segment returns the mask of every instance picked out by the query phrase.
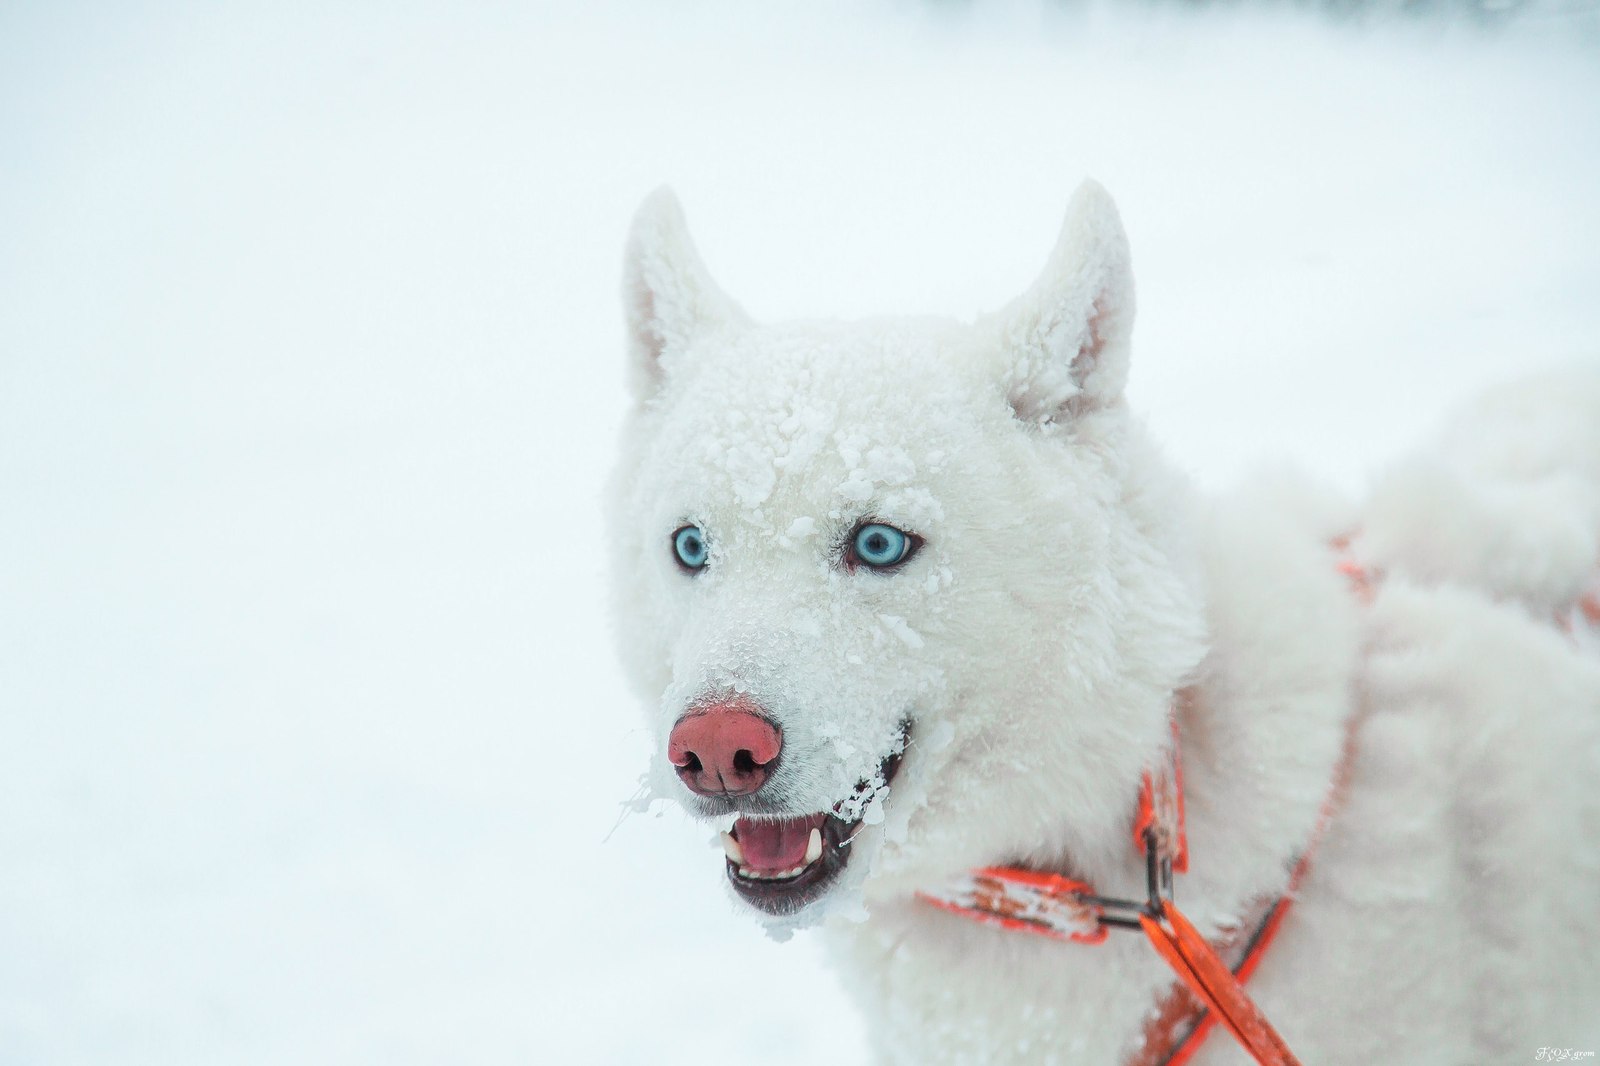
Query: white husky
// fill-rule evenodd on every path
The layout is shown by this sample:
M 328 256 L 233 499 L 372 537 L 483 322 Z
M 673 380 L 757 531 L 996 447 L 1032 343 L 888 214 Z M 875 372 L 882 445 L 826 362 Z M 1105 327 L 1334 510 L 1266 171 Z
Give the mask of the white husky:
M 1282 895 L 1338 772 L 1347 782 L 1290 913 L 1248 985 L 1260 1007 L 1306 1064 L 1518 1063 L 1562 1051 L 1600 1051 L 1600 667 L 1593 658 L 1594 572 L 1600 557 L 1600 373 L 1508 386 L 1459 419 L 1433 449 L 1390 472 L 1360 506 L 1321 488 L 1280 482 L 1221 499 L 1199 499 L 1163 460 L 1123 401 L 1134 303 L 1127 244 L 1111 199 L 1092 182 L 1079 190 L 1046 271 L 1022 298 L 973 324 L 931 319 L 755 324 L 707 277 L 669 192 L 649 197 L 636 218 L 625 269 L 635 407 L 611 495 L 621 651 L 658 737 L 652 789 L 731 829 L 716 874 L 775 931 L 822 924 L 834 942 L 883 1062 L 1160 1062 L 1145 1034 L 1175 978 L 1140 934 L 1115 931 L 1100 944 L 1067 943 L 971 922 L 917 896 L 973 868 L 1002 864 L 1063 873 L 1117 897 L 1143 894 L 1144 862 L 1129 840 L 1143 772 L 1164 756 L 1177 706 L 1191 859 L 1174 897 L 1204 934 L 1224 944 L 1264 902 Z M 1246 1061 L 1220 1029 L 1200 1046 L 1196 1064 Z M 1339 570 L 1333 543 L 1346 544 L 1373 583 L 1364 597 Z

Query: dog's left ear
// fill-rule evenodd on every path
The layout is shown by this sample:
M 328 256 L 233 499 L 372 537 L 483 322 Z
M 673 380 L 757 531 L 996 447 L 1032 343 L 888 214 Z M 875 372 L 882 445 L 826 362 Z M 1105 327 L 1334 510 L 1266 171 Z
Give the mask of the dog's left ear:
M 1019 420 L 1040 423 L 1066 421 L 1075 415 L 1119 403 L 1126 382 L 1134 304 L 1134 290 L 1127 239 L 1112 198 L 1098 183 L 1088 179 L 1074 193 L 1059 239 L 1046 267 L 1030 289 L 997 315 L 1006 367 L 1007 398 Z
M 646 400 L 657 392 L 672 362 L 697 334 L 716 326 L 746 319 L 742 311 L 712 280 L 690 238 L 679 201 L 665 185 L 648 196 L 636 211 L 627 246 L 624 271 L 623 299 L 629 328 L 631 379 L 637 399 Z

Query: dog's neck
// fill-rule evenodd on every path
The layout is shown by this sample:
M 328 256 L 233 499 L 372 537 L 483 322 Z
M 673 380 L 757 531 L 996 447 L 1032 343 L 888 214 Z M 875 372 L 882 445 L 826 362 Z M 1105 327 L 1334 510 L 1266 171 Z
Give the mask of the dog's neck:
M 1344 748 L 1347 722 L 1353 711 L 1360 603 L 1350 592 L 1330 543 L 1338 531 L 1337 516 L 1305 517 L 1272 499 L 1225 500 L 1210 509 L 1200 547 L 1206 588 L 1208 653 L 1190 697 L 1178 703 L 1191 861 L 1179 890 L 1214 916 L 1240 913 L 1261 897 L 1281 893 L 1295 859 L 1311 837 Z
M 1175 887 L 1210 934 L 1219 920 L 1244 915 L 1260 898 L 1278 895 L 1311 837 L 1344 748 L 1347 722 L 1352 712 L 1361 606 L 1339 568 L 1334 539 L 1349 532 L 1353 517 L 1332 490 L 1313 492 L 1291 479 L 1208 498 L 1178 476 L 1136 423 L 1121 427 L 1117 450 L 1128 457 L 1126 505 L 1147 540 L 1194 594 L 1170 598 L 1175 615 L 1146 621 L 1169 629 L 1151 634 L 1153 642 L 1179 649 L 1191 633 L 1202 635 L 1204 656 L 1187 669 L 1176 660 L 1151 668 L 1175 671 L 1164 684 L 1148 679 L 1176 717 L 1183 769 L 1190 865 Z M 1101 867 L 1065 871 L 1087 876 L 1109 895 L 1141 895 L 1145 861 L 1132 842 L 1131 816 L 1140 781 L 1132 776 L 1121 787 L 1130 815 L 1096 854 L 1110 859 Z M 1160 755 L 1152 748 L 1146 766 Z

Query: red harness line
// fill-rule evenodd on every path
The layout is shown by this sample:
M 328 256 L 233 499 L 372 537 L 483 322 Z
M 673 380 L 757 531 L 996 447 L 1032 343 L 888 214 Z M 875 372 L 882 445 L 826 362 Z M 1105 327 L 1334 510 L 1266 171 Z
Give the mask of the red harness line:
M 1251 933 L 1246 937 L 1235 937 L 1213 949 L 1191 928 L 1186 932 L 1196 958 L 1207 957 L 1221 963 L 1220 952 L 1242 951 L 1233 967 L 1213 976 L 1222 987 L 1233 986 L 1241 1000 L 1220 1020 L 1227 1025 L 1229 1017 L 1258 1017 L 1266 1031 L 1252 1040 L 1243 1039 L 1233 1025 L 1228 1026 L 1242 1045 L 1256 1055 L 1258 1063 L 1298 1063 L 1242 989 L 1254 973 L 1278 933 L 1309 870 L 1314 853 L 1344 796 L 1352 763 L 1355 741 L 1354 718 L 1347 724 L 1343 749 L 1317 822 L 1303 852 L 1298 856 L 1282 895 L 1259 908 L 1256 920 L 1240 924 Z M 1194 1056 L 1219 1021 L 1219 1011 L 1200 998 L 1185 974 L 1165 951 L 1163 956 L 1185 980 L 1174 988 L 1154 1020 L 1147 1027 L 1144 1047 L 1128 1066 L 1181 1066 Z M 1265 1042 L 1273 1044 L 1277 1057 L 1263 1057 L 1254 1047 Z M 1161 944 L 1147 925 L 1146 931 L 1161 952 Z M 1171 917 L 1177 910 L 1168 901 L 1165 908 Z M 1171 920 L 1175 925 L 1182 920 L 1181 914 Z
M 942 887 L 917 893 L 932 905 L 985 924 L 1080 943 L 1102 943 L 1112 927 L 1141 929 L 1179 978 L 1146 1027 L 1143 1044 L 1125 1066 L 1184 1066 L 1220 1022 L 1261 1066 L 1300 1066 L 1296 1058 L 1244 990 L 1288 915 L 1315 852 L 1342 799 L 1351 769 L 1357 720 L 1347 719 L 1345 742 L 1316 825 L 1294 864 L 1283 894 L 1255 909 L 1254 920 L 1240 923 L 1249 936 L 1231 935 L 1215 945 L 1207 942 L 1171 901 L 1172 874 L 1186 871 L 1188 862 L 1178 727 L 1179 711 L 1194 692 L 1184 689 L 1175 695 L 1171 712 L 1172 743 L 1156 767 L 1143 775 L 1132 839 L 1146 858 L 1148 898 L 1144 902 L 1099 897 L 1088 884 L 1052 873 L 1007 867 L 977 869 Z M 1569 607 L 1554 612 L 1554 622 L 1582 649 L 1584 639 L 1594 638 L 1600 650 L 1600 572 Z M 1330 543 L 1338 554 L 1336 566 L 1360 601 L 1370 604 L 1383 574 L 1354 560 L 1348 535 Z M 1223 954 L 1239 955 L 1231 968 L 1223 960 Z
M 1240 923 L 1249 936 L 1232 936 L 1216 946 L 1207 942 L 1171 901 L 1172 875 L 1188 869 L 1178 725 L 1179 708 L 1194 695 L 1188 688 L 1176 694 L 1170 717 L 1173 742 L 1157 766 L 1143 775 L 1132 839 L 1146 858 L 1148 899 L 1140 902 L 1101 897 L 1087 884 L 1057 874 L 1007 867 L 980 868 L 943 887 L 917 893 L 925 902 L 982 923 L 1079 943 L 1102 943 L 1112 927 L 1140 929 L 1179 978 L 1145 1029 L 1143 1045 L 1126 1066 L 1182 1066 L 1193 1057 L 1219 1022 L 1261 1066 L 1300 1066 L 1297 1059 L 1243 989 L 1283 924 L 1346 786 L 1354 743 L 1354 719 L 1347 721 L 1344 747 L 1313 833 L 1296 860 L 1283 894 L 1259 908 L 1254 921 Z M 1332 542 L 1339 555 L 1337 567 L 1363 602 L 1371 601 L 1379 575 L 1350 557 L 1348 537 Z M 1223 961 L 1223 953 L 1240 955 L 1231 967 Z
M 1239 924 L 1248 936 L 1233 934 L 1213 946 L 1192 926 L 1172 902 L 1172 874 L 1188 869 L 1178 725 L 1179 712 L 1194 693 L 1187 689 L 1176 693 L 1170 715 L 1172 742 L 1157 766 L 1143 775 L 1133 838 L 1147 865 L 1147 900 L 1137 901 L 1100 897 L 1088 884 L 1052 873 L 1008 867 L 991 867 L 972 871 L 947 885 L 917 893 L 925 902 L 982 923 L 1057 939 L 1090 944 L 1104 942 L 1111 927 L 1140 929 L 1179 978 L 1146 1027 L 1142 1045 L 1125 1066 L 1185 1066 L 1220 1022 L 1261 1066 L 1300 1066 L 1296 1058 L 1244 990 L 1289 913 L 1315 851 L 1342 800 L 1352 765 L 1357 718 L 1347 718 L 1344 746 L 1316 824 L 1303 850 L 1295 859 L 1284 893 L 1256 908 L 1251 920 Z M 1554 612 L 1553 621 L 1581 650 L 1590 639 L 1600 651 L 1600 573 L 1598 569 L 1590 585 L 1567 607 Z M 1354 559 L 1349 535 L 1330 542 L 1337 555 L 1336 567 L 1361 603 L 1371 603 L 1383 573 Z M 1225 953 L 1239 956 L 1231 967 L 1222 960 Z

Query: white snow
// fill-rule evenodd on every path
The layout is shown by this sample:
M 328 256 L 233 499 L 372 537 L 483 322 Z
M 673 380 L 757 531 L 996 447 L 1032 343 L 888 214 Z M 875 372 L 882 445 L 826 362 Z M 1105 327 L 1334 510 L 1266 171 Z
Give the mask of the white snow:
M 1265 459 L 1307 464 L 1352 487 L 1448 404 L 1502 376 L 1600 354 L 1600 20 L 1547 4 L 1493 32 L 1441 18 L 1353 25 L 1262 5 L 1213 9 L 858 4 L 608 3 L 577 5 L 262 5 L 208 9 L 11 4 L 0 16 L 0 905 L 0 1046 L 7 1063 L 691 1062 L 757 1045 L 768 1063 L 865 1060 L 864 1031 L 806 935 L 779 946 L 723 900 L 720 856 L 685 818 L 631 816 L 605 841 L 649 756 L 641 717 L 616 679 L 605 617 L 597 482 L 610 464 L 625 391 L 618 276 L 624 230 L 640 196 L 671 180 L 713 272 L 756 317 L 978 312 L 1019 292 L 1044 261 L 1070 190 L 1091 173 L 1116 194 L 1130 233 L 1140 288 L 1131 396 L 1175 455 L 1214 485 Z M 895 457 L 858 450 L 863 480 L 901 477 Z M 794 448 L 816 450 L 825 417 L 799 413 Z M 770 491 L 765 463 L 739 483 L 751 508 Z
M 878 617 L 883 626 L 906 645 L 913 649 L 922 647 L 924 643 L 923 639 L 909 624 L 903 617 L 884 613 L 880 613 Z

